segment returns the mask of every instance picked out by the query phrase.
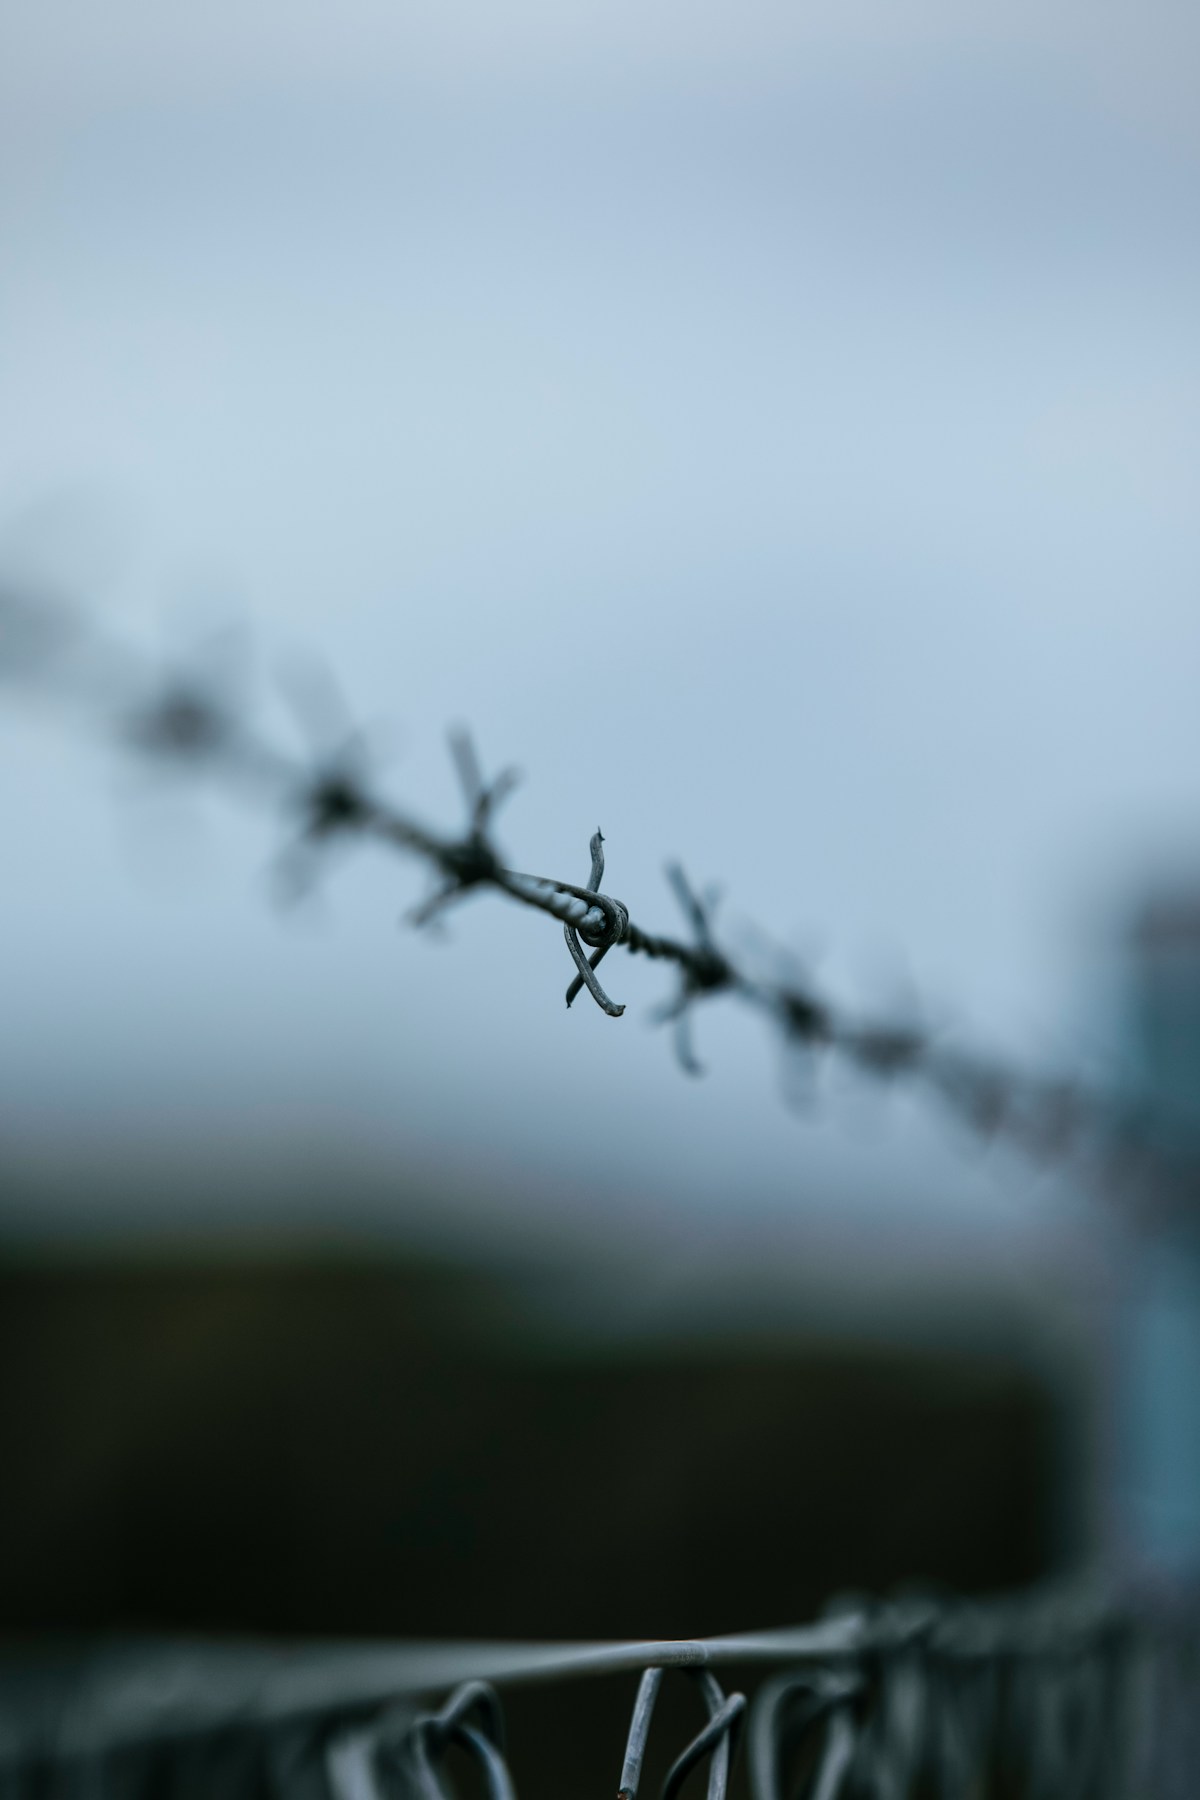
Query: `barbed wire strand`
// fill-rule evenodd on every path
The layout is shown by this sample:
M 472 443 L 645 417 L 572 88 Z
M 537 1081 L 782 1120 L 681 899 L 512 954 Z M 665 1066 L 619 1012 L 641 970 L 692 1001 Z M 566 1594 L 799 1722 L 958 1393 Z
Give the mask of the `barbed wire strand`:
M 214 677 L 197 664 L 158 671 L 104 634 L 78 611 L 0 588 L 0 674 L 76 705 L 130 751 L 178 770 L 205 771 L 279 806 L 292 821 L 292 834 L 276 865 L 282 887 L 291 894 L 308 891 L 327 852 L 355 839 L 370 840 L 425 862 L 436 878 L 431 894 L 408 915 L 413 926 L 428 927 L 467 896 L 487 889 L 558 921 L 576 971 L 564 993 L 568 1008 L 585 989 L 602 1012 L 618 1019 L 626 1010 L 601 984 L 598 967 L 615 948 L 675 967 L 677 991 L 654 1015 L 672 1027 L 676 1059 L 690 1076 L 703 1072 L 693 1043 L 693 1016 L 700 1003 L 726 995 L 752 1008 L 777 1030 L 786 1058 L 840 1057 L 858 1071 L 882 1081 L 921 1083 L 979 1136 L 1006 1136 L 1041 1161 L 1086 1160 L 1129 1175 L 1143 1167 L 1148 1135 L 1131 1101 L 1066 1076 L 1035 1074 L 953 1044 L 912 1019 L 854 1018 L 794 973 L 763 976 L 717 942 L 711 896 L 699 896 L 678 861 L 667 864 L 667 881 L 688 928 L 687 938 L 648 930 L 633 918 L 627 903 L 604 890 L 605 840 L 599 828 L 590 837 L 587 883 L 521 872 L 505 865 L 494 842 L 494 819 L 519 782 L 516 771 L 506 768 L 488 782 L 467 732 L 452 732 L 449 746 L 466 807 L 466 825 L 455 834 L 433 830 L 376 792 L 361 734 L 350 729 L 341 743 L 306 758 L 270 742 L 245 719 Z

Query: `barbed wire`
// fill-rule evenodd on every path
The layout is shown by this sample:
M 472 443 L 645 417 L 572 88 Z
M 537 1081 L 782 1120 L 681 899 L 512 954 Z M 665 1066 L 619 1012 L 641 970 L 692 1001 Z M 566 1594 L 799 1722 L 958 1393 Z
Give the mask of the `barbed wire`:
M 585 989 L 600 1011 L 615 1020 L 626 1010 L 600 982 L 599 965 L 616 949 L 673 966 L 676 990 L 654 1015 L 671 1026 L 677 1061 L 690 1076 L 703 1073 L 692 1036 L 695 1012 L 705 1002 L 724 996 L 750 1007 L 777 1032 L 787 1069 L 832 1056 L 880 1082 L 922 1084 L 978 1135 L 1004 1136 L 1041 1161 L 1079 1160 L 1126 1178 L 1145 1169 L 1155 1131 L 1146 1109 L 1127 1096 L 1063 1075 L 1028 1073 L 1010 1062 L 952 1044 L 913 1018 L 853 1017 L 793 970 L 762 975 L 717 939 L 714 895 L 698 891 L 678 861 L 667 864 L 667 882 L 687 927 L 683 936 L 648 930 L 633 916 L 628 902 L 605 890 L 605 838 L 598 828 L 590 837 L 587 882 L 524 873 L 506 865 L 494 840 L 495 819 L 519 780 L 510 767 L 486 780 L 469 734 L 460 730 L 450 735 L 450 750 L 465 804 L 465 825 L 451 833 L 430 828 L 377 792 L 364 732 L 344 719 L 337 742 L 320 744 L 309 757 L 290 753 L 253 726 L 224 682 L 201 661 L 158 670 L 100 631 L 79 609 L 10 587 L 0 589 L 0 675 L 75 705 L 127 749 L 154 762 L 218 777 L 279 807 L 291 822 L 291 837 L 276 867 L 282 889 L 295 894 L 311 888 L 325 854 L 354 839 L 374 841 L 424 862 L 436 879 L 430 896 L 409 915 L 414 926 L 430 926 L 471 893 L 491 890 L 560 923 L 575 971 L 564 993 L 568 1008 Z M 329 736 L 329 692 L 318 707 L 296 682 L 291 698 L 310 736 Z
M 806 1627 L 709 1639 L 567 1645 L 495 1644 L 256 1646 L 170 1644 L 95 1650 L 68 1671 L 0 1673 L 0 1792 L 111 1795 L 212 1791 L 277 1795 L 283 1800 L 451 1800 L 446 1758 L 455 1749 L 473 1761 L 488 1800 L 515 1800 L 498 1687 L 638 1673 L 618 1782 L 618 1800 L 638 1800 L 658 1693 L 673 1671 L 697 1688 L 705 1720 L 673 1759 L 659 1788 L 660 1800 L 676 1800 L 694 1770 L 708 1764 L 707 1800 L 725 1800 L 744 1724 L 751 1800 L 908 1800 L 1005 1794 L 1035 1800 L 1192 1800 L 1200 1748 L 1200 1637 L 1192 1611 L 1116 1604 L 1091 1593 L 1049 1590 L 986 1604 L 921 1599 L 850 1607 Z M 717 1668 L 763 1674 L 752 1700 L 720 1685 Z

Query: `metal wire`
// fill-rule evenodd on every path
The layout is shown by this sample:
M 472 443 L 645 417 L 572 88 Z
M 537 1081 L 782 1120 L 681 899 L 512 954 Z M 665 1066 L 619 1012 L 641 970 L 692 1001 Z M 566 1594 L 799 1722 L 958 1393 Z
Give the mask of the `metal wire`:
M 864 1689 L 860 1675 L 821 1671 L 791 1672 L 774 1677 L 761 1688 L 751 1714 L 748 1750 L 751 1785 L 757 1800 L 786 1800 L 783 1783 L 784 1765 L 816 1728 L 824 1726 L 824 1740 L 814 1765 L 812 1789 L 814 1800 L 833 1800 L 853 1755 L 857 1732 L 847 1710 Z
M 176 1790 L 147 1782 L 143 1770 L 193 1764 L 205 1746 L 239 1743 L 249 1793 L 276 1792 L 292 1800 L 452 1800 L 446 1756 L 454 1748 L 474 1763 L 487 1800 L 516 1800 L 515 1784 L 506 1758 L 501 1703 L 494 1685 L 639 1669 L 617 1800 L 638 1800 L 651 1719 L 667 1668 L 683 1668 L 699 1688 L 708 1720 L 672 1761 L 658 1800 L 677 1800 L 692 1771 L 708 1763 L 707 1800 L 726 1800 L 746 1698 L 725 1692 L 712 1672 L 718 1665 L 769 1671 L 749 1707 L 749 1784 L 752 1800 L 974 1800 L 998 1793 L 1041 1800 L 1178 1800 L 1194 1794 L 1200 1694 L 1197 1618 L 1106 1606 L 1084 1596 L 1042 1594 L 991 1605 L 883 1605 L 796 1630 L 680 1643 L 558 1646 L 488 1645 L 290 1648 L 152 1646 L 133 1653 L 105 1650 L 42 1693 L 26 1671 L 15 1685 L 0 1668 L 0 1794 L 42 1792 L 119 1796 Z M 249 1785 L 263 1759 L 278 1773 L 273 1785 Z M 447 1693 L 448 1698 L 422 1709 L 419 1696 Z M 183 1791 L 203 1791 L 193 1768 Z
M 672 1763 L 663 1785 L 661 1800 L 675 1800 L 690 1772 L 708 1756 L 710 1760 L 707 1800 L 725 1800 L 732 1761 L 735 1754 L 746 1703 L 744 1694 L 726 1695 L 708 1669 L 688 1670 L 699 1687 L 708 1715 L 707 1723 Z M 622 1768 L 618 1800 L 636 1800 L 650 1723 L 663 1675 L 662 1667 L 651 1667 L 644 1672 L 637 1692 Z
M 70 702 L 135 753 L 182 770 L 211 774 L 282 809 L 294 826 L 279 866 L 290 890 L 312 884 L 324 854 L 355 839 L 373 840 L 425 861 L 436 878 L 430 896 L 409 916 L 415 925 L 428 926 L 470 893 L 489 889 L 560 922 L 576 972 L 565 992 L 568 1007 L 585 988 L 605 1015 L 618 1019 L 626 1008 L 609 997 L 595 971 L 614 948 L 675 966 L 677 990 L 656 1016 L 672 1026 L 678 1064 L 692 1076 L 702 1071 L 691 1033 L 697 1005 L 725 994 L 749 1006 L 776 1029 L 787 1061 L 833 1055 L 876 1080 L 920 1083 L 978 1134 L 1004 1134 L 1037 1158 L 1090 1157 L 1129 1170 L 1141 1154 L 1140 1124 L 1129 1104 L 1075 1080 L 1031 1074 L 952 1044 L 910 1020 L 853 1018 L 792 970 L 764 978 L 716 940 L 712 896 L 699 897 L 678 862 L 667 866 L 667 880 L 688 925 L 689 939 L 650 932 L 632 918 L 628 903 L 602 890 L 605 866 L 602 832 L 592 834 L 587 885 L 513 870 L 503 862 L 493 838 L 494 819 L 518 781 L 510 768 L 486 782 L 472 741 L 460 730 L 449 743 L 465 802 L 466 824 L 458 834 L 435 831 L 378 795 L 359 731 L 345 730 L 340 743 L 305 759 L 267 740 L 218 681 L 200 666 L 156 672 L 63 605 L 39 606 L 28 595 L 0 590 L 0 675 Z

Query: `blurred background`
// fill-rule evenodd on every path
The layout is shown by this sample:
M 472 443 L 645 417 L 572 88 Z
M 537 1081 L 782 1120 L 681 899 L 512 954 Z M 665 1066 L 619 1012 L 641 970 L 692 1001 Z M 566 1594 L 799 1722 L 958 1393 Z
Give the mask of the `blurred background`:
M 514 866 L 582 883 L 597 823 L 607 836 L 607 885 L 648 929 L 680 930 L 663 861 L 722 885 L 725 940 L 804 968 L 828 995 L 1170 1108 L 1173 1191 L 1193 1186 L 1200 1055 L 1200 643 L 1197 13 L 1181 3 L 724 5 L 289 7 L 263 0 L 180 11 L 115 0 L 101 9 L 7 3 L 0 81 L 0 569 L 10 591 L 72 601 L 162 666 L 206 657 L 281 741 L 305 747 L 280 671 L 308 657 L 395 749 L 380 782 L 404 807 L 451 832 L 463 819 L 444 732 L 469 725 L 487 767 L 526 771 L 498 834 Z M 561 1002 L 570 967 L 557 927 L 487 896 L 457 910 L 442 942 L 397 926 L 427 890 L 420 867 L 366 849 L 341 861 L 308 905 L 279 913 L 270 876 L 288 827 L 205 788 L 157 781 L 12 682 L 0 697 L 0 1627 L 10 1638 L 114 1630 L 431 1635 L 684 1635 L 795 1621 L 841 1590 L 922 1581 L 979 1593 L 1091 1566 L 1183 1581 L 1200 1560 L 1200 1264 L 1179 1205 L 1134 1226 L 1107 1181 L 974 1142 L 923 1097 L 820 1068 L 799 1115 L 762 1021 L 718 1000 L 696 1018 L 706 1080 L 685 1080 L 649 1018 L 670 977 L 631 957 L 604 965 L 624 1020 Z

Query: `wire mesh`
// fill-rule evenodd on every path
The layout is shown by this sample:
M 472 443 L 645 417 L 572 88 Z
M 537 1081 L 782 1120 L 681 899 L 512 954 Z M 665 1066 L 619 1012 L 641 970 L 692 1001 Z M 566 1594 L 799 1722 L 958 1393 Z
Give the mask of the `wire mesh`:
M 0 1672 L 0 1793 L 111 1796 L 212 1792 L 337 1800 L 449 1800 L 456 1788 L 446 1768 L 456 1751 L 487 1800 L 516 1800 L 498 1688 L 637 1672 L 625 1748 L 587 1745 L 588 1762 L 610 1754 L 619 1800 L 637 1800 L 659 1692 L 669 1675 L 696 1687 L 704 1718 L 671 1759 L 659 1800 L 674 1800 L 705 1771 L 707 1800 L 726 1800 L 743 1725 L 748 1746 L 744 1775 L 752 1800 L 984 1800 L 993 1794 L 1043 1800 L 1180 1800 L 1195 1793 L 1200 1741 L 1200 1638 L 1192 1612 L 1121 1608 L 1078 1595 L 1043 1593 L 992 1604 L 909 1601 L 846 1612 L 806 1627 L 716 1639 L 576 1645 L 467 1644 L 271 1647 L 172 1644 L 99 1650 L 54 1673 Z M 722 1686 L 717 1669 L 758 1680 L 751 1698 Z

